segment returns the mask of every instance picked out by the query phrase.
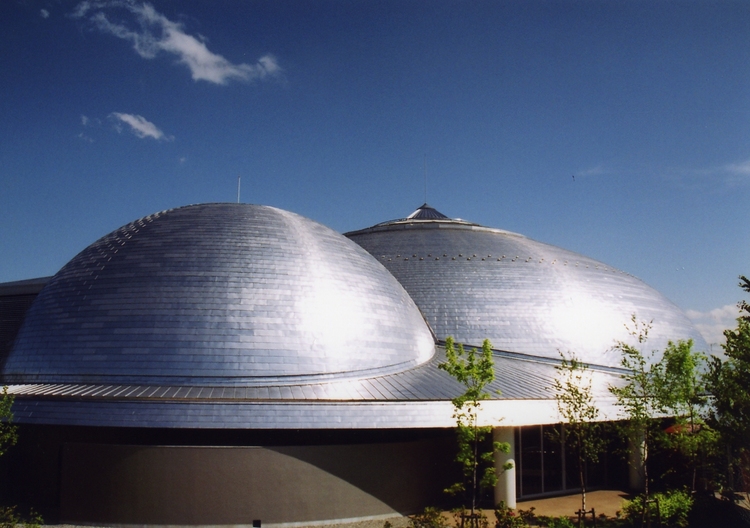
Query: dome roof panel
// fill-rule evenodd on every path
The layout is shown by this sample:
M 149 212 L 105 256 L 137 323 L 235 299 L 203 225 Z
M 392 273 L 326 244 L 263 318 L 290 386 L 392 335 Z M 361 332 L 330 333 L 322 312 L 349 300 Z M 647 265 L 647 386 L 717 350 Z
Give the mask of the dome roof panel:
M 509 232 L 449 220 L 429 223 L 405 222 L 385 224 L 347 234 L 388 268 L 412 296 L 439 339 L 452 336 L 461 343 L 479 346 L 487 337 L 496 349 L 542 357 L 559 358 L 559 352 L 574 352 L 584 361 L 603 366 L 619 367 L 620 355 L 611 348 L 617 340 L 628 342 L 631 338 L 626 327 L 634 313 L 639 320 L 654 321 L 647 347 L 662 350 L 669 340 L 693 338 L 699 348 L 705 347 L 705 342 L 681 310 L 656 291 L 631 275 L 584 256 Z
M 434 340 L 418 309 L 397 281 L 372 257 L 355 244 L 330 229 L 298 215 L 270 207 L 235 204 L 205 204 L 180 208 L 142 218 L 117 230 L 88 247 L 63 268 L 43 290 L 31 308 L 3 370 L 7 381 L 217 384 L 244 383 L 274 379 L 279 382 L 303 377 L 401 370 L 428 360 L 434 353 Z

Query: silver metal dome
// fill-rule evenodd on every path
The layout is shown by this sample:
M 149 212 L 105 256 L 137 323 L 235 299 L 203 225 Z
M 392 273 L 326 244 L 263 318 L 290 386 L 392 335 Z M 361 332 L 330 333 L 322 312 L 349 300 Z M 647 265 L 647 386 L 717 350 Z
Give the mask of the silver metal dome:
M 496 349 L 542 357 L 559 358 L 559 352 L 574 352 L 583 360 L 592 364 L 613 367 L 619 366 L 620 354 L 612 349 L 615 340 L 628 342 L 632 339 L 626 328 L 633 314 L 641 321 L 653 321 L 646 348 L 661 351 L 669 340 L 693 339 L 699 349 L 707 350 L 703 339 L 681 310 L 659 293 L 631 275 L 581 255 L 510 232 L 488 228 L 460 220 L 452 220 L 439 213 L 420 219 L 419 209 L 411 216 L 347 234 L 388 268 L 414 299 L 439 339 L 453 336 L 458 342 L 478 346 L 488 337 Z
M 44 288 L 30 309 L 2 372 L 8 383 L 102 383 L 211 385 L 293 383 L 318 378 L 375 375 L 402 371 L 429 360 L 434 355 L 434 339 L 413 301 L 388 271 L 360 247 L 334 231 L 301 216 L 271 207 L 237 204 L 204 204 L 184 207 L 152 215 L 126 225 L 92 244 L 66 265 Z

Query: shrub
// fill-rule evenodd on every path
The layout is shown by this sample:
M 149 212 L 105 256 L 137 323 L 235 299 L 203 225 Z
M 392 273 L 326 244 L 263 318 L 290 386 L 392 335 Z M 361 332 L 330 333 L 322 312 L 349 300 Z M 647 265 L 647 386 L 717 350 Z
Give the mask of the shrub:
M 649 514 L 652 522 L 657 521 L 660 517 L 663 525 L 683 528 L 688 526 L 688 517 L 693 505 L 693 498 L 690 493 L 684 490 L 674 490 L 663 493 L 656 493 L 651 495 L 651 499 L 658 505 L 658 512 L 655 506 L 649 509 Z M 643 517 L 644 505 L 644 495 L 640 495 L 632 501 L 626 501 L 623 508 L 625 519 L 632 525 L 639 525 Z
M 495 508 L 494 512 L 496 520 L 496 528 L 521 528 L 529 526 L 526 518 L 519 515 L 512 509 L 506 506 L 502 500 Z
M 489 521 L 488 519 L 481 510 L 475 510 L 473 514 L 470 510 L 461 507 L 452 510 L 455 528 L 489 528 Z
M 525 509 L 518 509 L 517 512 L 523 521 L 528 525 L 534 524 L 536 520 L 535 507 L 531 506 L 529 509 L 523 510 Z
M 441 510 L 433 507 L 426 507 L 423 513 L 416 514 L 409 517 L 409 528 L 448 528 L 448 524 L 446 520 L 443 516 Z
M 538 519 L 542 524 L 548 528 L 576 528 L 575 523 L 569 518 L 565 516 L 543 516 Z
M 20 517 L 14 505 L 10 507 L 4 507 L 0 508 L 0 528 L 14 528 L 20 521 Z
M 16 506 L 12 506 L 8 507 L 0 507 L 0 528 L 17 528 L 21 527 L 30 528 L 39 528 L 43 523 L 42 517 L 32 509 L 27 519 L 24 519 L 18 512 Z

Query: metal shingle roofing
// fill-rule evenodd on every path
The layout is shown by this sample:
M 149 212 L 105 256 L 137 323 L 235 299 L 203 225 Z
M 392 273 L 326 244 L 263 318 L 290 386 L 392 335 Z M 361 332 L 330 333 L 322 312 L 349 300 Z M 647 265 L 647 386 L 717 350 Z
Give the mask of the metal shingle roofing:
M 584 362 L 611 367 L 619 366 L 619 354 L 611 348 L 614 340 L 636 344 L 626 327 L 634 313 L 639 321 L 652 321 L 648 347 L 662 351 L 670 340 L 693 339 L 697 349 L 707 350 L 707 346 L 697 329 L 680 309 L 655 290 L 627 273 L 584 256 L 513 233 L 453 220 L 398 220 L 345 234 L 372 254 L 399 280 L 420 309 L 438 338 L 453 336 L 457 342 L 478 346 L 488 337 L 496 348 L 542 357 L 557 358 L 560 351 L 574 351 Z
M 295 214 L 269 207 L 240 204 L 201 204 L 158 213 L 128 224 L 93 243 L 62 268 L 42 290 L 29 310 L 2 371 L 6 383 L 42 382 L 201 385 L 263 384 L 277 378 L 323 379 L 351 375 L 363 376 L 398 371 L 426 362 L 434 353 L 434 338 L 413 301 L 390 273 L 359 246 L 324 226 Z
M 440 339 L 452 334 L 457 341 L 476 346 L 489 337 L 496 349 L 493 399 L 484 402 L 486 424 L 520 425 L 559 422 L 552 388 L 560 351 L 572 351 L 592 366 L 593 392 L 605 418 L 615 416 L 607 386 L 618 383 L 617 359 L 610 348 L 632 313 L 655 320 L 649 347 L 662 348 L 661 338 L 701 337 L 676 307 L 634 277 L 591 259 L 511 233 L 448 218 L 425 204 L 410 217 L 347 234 L 365 249 L 317 223 L 275 208 L 234 204 L 207 204 L 158 213 L 134 222 L 100 239 L 72 260 L 46 286 L 33 305 L 2 373 L 16 399 L 14 413 L 18 422 L 105 426 L 225 428 L 361 428 L 452 427 L 454 423 L 451 401 L 463 388 L 437 365 L 445 358 L 424 318 Z
M 450 399 L 460 394 L 463 389 L 455 380 L 436 366 L 445 359 L 442 351 L 427 363 L 400 373 L 365 378 L 296 385 L 217 387 L 69 384 L 31 384 L 10 386 L 10 391 L 17 398 L 14 410 L 17 421 L 24 423 L 113 426 L 242 428 L 246 427 L 303 428 L 452 427 L 455 423 Z M 502 417 L 504 425 L 525 424 L 524 420 L 539 419 L 539 411 L 551 422 L 557 421 L 552 383 L 556 373 L 553 363 L 503 355 L 495 353 L 496 380 L 488 387 L 494 398 L 484 403 L 491 415 L 490 423 Z M 607 385 L 619 383 L 618 372 L 591 370 L 595 395 L 604 407 L 611 406 Z M 527 406 L 526 412 L 518 406 L 521 402 Z

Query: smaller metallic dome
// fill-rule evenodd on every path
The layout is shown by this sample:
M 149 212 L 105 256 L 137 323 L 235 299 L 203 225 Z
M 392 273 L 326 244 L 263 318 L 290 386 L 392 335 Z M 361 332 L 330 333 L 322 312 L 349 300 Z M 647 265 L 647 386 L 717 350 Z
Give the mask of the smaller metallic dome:
M 705 342 L 685 314 L 658 292 L 627 273 L 587 257 L 510 232 L 448 218 L 425 204 L 407 217 L 346 234 L 383 263 L 411 295 L 439 339 L 451 336 L 465 344 L 478 346 L 488 337 L 496 349 L 525 355 L 558 359 L 560 352 L 575 352 L 580 359 L 594 365 L 618 367 L 621 354 L 612 348 L 616 341 L 633 342 L 626 328 L 634 313 L 639 321 L 653 321 L 647 345 L 650 350 L 663 350 L 669 340 L 693 339 L 698 349 L 705 349 Z
M 2 372 L 7 382 L 217 385 L 291 382 L 318 377 L 371 375 L 404 370 L 427 361 L 434 353 L 434 338 L 416 306 L 395 278 L 363 249 L 336 232 L 304 217 L 271 207 L 239 204 L 206 204 L 189 206 L 154 214 L 131 223 L 98 240 L 74 258 L 46 285 L 31 307 Z

